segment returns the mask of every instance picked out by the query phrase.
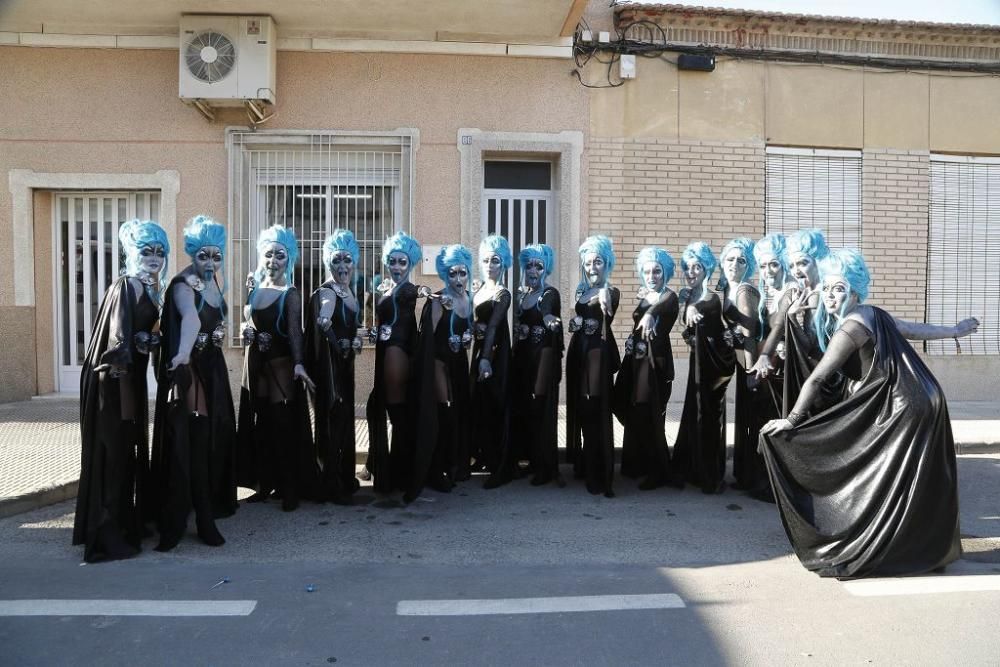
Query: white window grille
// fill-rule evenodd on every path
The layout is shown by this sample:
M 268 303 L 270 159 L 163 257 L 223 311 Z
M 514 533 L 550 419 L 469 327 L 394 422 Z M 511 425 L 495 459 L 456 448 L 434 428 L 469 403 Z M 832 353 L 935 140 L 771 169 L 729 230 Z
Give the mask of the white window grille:
M 765 200 L 765 228 L 767 233 L 780 233 L 789 234 L 804 228 L 817 228 L 822 229 L 831 247 L 862 248 L 862 160 L 860 151 L 778 147 L 766 147 Z
M 412 208 L 412 178 L 416 131 L 384 133 L 308 131 L 265 131 L 231 130 L 228 135 L 230 158 L 230 247 L 227 259 L 228 298 L 231 307 L 230 332 L 234 338 L 239 335 L 238 314 L 246 300 L 245 277 L 257 267 L 256 240 L 261 231 L 276 223 L 293 229 L 299 241 L 300 253 L 294 276 L 305 303 L 310 295 L 326 278 L 321 258 L 324 239 L 337 228 L 351 229 L 357 240 L 361 255 L 357 264 L 356 291 L 363 305 L 363 325 L 372 326 L 374 317 L 371 300 L 373 282 L 381 275 L 381 246 L 386 237 L 400 229 L 409 231 Z
M 62 192 L 54 194 L 53 211 L 53 242 L 56 249 L 55 275 L 56 341 L 58 347 L 56 357 L 58 390 L 74 392 L 79 390 L 79 378 L 83 360 L 91 338 L 93 322 L 105 292 L 124 269 L 124 260 L 119 249 L 118 230 L 123 223 L 134 218 L 158 221 L 160 197 L 159 191 L 143 192 Z M 170 272 L 176 270 L 175 260 L 171 258 Z
M 1000 158 L 964 156 L 932 155 L 930 163 L 930 183 L 927 294 L 926 303 L 927 321 L 937 324 L 950 324 L 969 316 L 977 316 L 981 321 L 979 333 L 961 341 L 962 352 L 976 354 L 1000 354 L 1000 323 L 997 319 L 1000 308 Z M 929 354 L 948 355 L 958 353 L 954 341 L 927 341 L 925 348 Z

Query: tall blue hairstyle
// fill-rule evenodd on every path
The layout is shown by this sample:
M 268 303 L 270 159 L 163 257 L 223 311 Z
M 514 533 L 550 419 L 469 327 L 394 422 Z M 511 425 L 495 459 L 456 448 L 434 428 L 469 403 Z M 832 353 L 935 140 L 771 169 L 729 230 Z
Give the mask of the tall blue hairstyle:
M 543 263 L 545 275 L 542 280 L 553 272 L 555 258 L 553 249 L 548 244 L 532 244 L 524 247 L 520 252 L 518 258 L 522 277 L 521 282 L 524 283 L 524 273 L 527 263 L 532 260 L 539 260 Z
M 768 257 L 773 256 L 778 263 L 784 276 L 783 283 L 787 280 L 788 266 L 788 261 L 786 253 L 786 240 L 784 235 L 779 233 L 772 233 L 764 236 L 755 244 L 753 252 L 755 263 L 758 268 L 758 289 L 761 296 L 758 308 L 760 326 L 759 331 L 762 338 L 764 331 L 764 324 L 766 317 L 766 287 L 764 273 L 759 270 L 760 264 Z
M 598 234 L 587 237 L 579 248 L 578 252 L 580 260 L 580 281 L 577 289 L 586 290 L 589 286 L 584 273 L 583 264 L 586 256 L 590 254 L 595 254 L 602 258 L 605 264 L 605 276 L 604 283 L 601 287 L 607 286 L 613 269 L 615 264 L 616 256 L 613 247 L 612 240 L 607 236 Z
M 472 272 L 472 255 L 468 248 L 460 244 L 450 244 L 442 247 L 436 258 L 436 269 L 441 280 L 447 283 L 449 268 L 458 265 L 464 265 L 471 276 Z
M 190 220 L 183 231 L 184 241 L 184 250 L 189 257 L 193 258 L 201 247 L 212 246 L 219 247 L 224 257 L 226 249 L 226 232 L 225 227 L 207 216 L 199 215 Z
M 740 282 L 744 282 L 752 274 L 754 267 L 754 242 L 750 239 L 746 237 L 739 237 L 731 240 L 724 246 L 719 256 L 719 261 L 724 261 L 726 256 L 734 249 L 739 250 L 746 264 L 746 270 L 740 278 Z
M 859 304 L 864 302 L 867 297 L 870 283 L 870 274 L 864 258 L 859 251 L 851 249 L 841 249 L 831 253 L 817 264 L 821 280 L 828 276 L 833 275 L 841 276 L 847 281 L 851 293 L 855 295 Z M 829 340 L 843 322 L 843 318 L 846 313 L 847 299 L 844 303 L 838 316 L 836 326 L 833 322 L 823 300 L 821 299 L 813 321 L 821 350 L 825 351 Z
M 682 270 L 686 272 L 691 264 L 698 263 L 703 267 L 705 274 L 702 283 L 702 287 L 707 289 L 708 283 L 718 264 L 710 246 L 706 242 L 697 241 L 689 244 L 682 253 L 680 262 Z
M 339 252 L 346 252 L 351 256 L 353 263 L 358 264 L 360 253 L 359 247 L 353 234 L 350 230 L 342 229 L 338 229 L 325 239 L 322 250 L 322 259 L 324 267 L 330 272 L 330 267 L 333 256 Z
M 415 239 L 402 231 L 399 231 L 385 240 L 382 249 L 382 261 L 383 265 L 388 265 L 389 255 L 394 252 L 401 252 L 407 255 L 410 263 L 411 270 L 422 261 L 422 249 L 420 243 Z
M 673 277 L 675 270 L 675 263 L 672 257 L 664 250 L 658 247 L 646 247 L 641 250 L 637 256 L 635 261 L 636 271 L 641 282 L 643 279 L 643 266 L 649 262 L 655 262 L 659 264 L 663 273 L 664 282 L 661 292 L 666 290 L 669 282 Z
M 826 241 L 823 232 L 817 228 L 799 230 L 786 239 L 786 261 L 790 262 L 794 254 L 806 254 L 817 262 L 831 253 Z M 791 270 L 791 266 L 786 263 L 786 269 Z
M 276 242 L 285 248 L 288 258 L 285 273 L 285 277 L 289 285 L 294 285 L 294 268 L 299 254 L 297 241 L 292 230 L 280 225 L 274 225 L 260 232 L 257 242 L 258 265 L 254 273 L 255 285 L 260 286 L 264 278 L 264 271 L 260 260 L 268 245 Z M 285 318 L 285 300 L 289 290 L 283 290 L 278 299 L 278 318 L 276 324 L 277 331 L 283 336 L 287 337 L 287 333 L 281 328 Z M 249 294 L 248 300 L 251 310 L 255 309 L 255 301 L 257 293 L 257 286 Z
M 165 254 L 164 265 L 160 272 L 161 277 L 167 272 L 169 260 L 170 245 L 165 230 L 156 223 L 148 220 L 144 221 L 134 219 L 121 225 L 118 232 L 121 251 L 125 258 L 125 262 L 122 271 L 122 275 L 135 275 L 139 270 L 141 257 L 140 253 L 143 248 L 161 244 Z M 145 290 L 154 303 L 160 303 L 161 295 L 150 286 L 146 286 Z
M 501 284 L 505 279 L 506 273 L 513 263 L 512 255 L 509 243 L 503 236 L 495 235 L 490 235 L 483 238 L 479 246 L 479 259 L 481 263 L 483 259 L 495 254 L 499 257 L 502 267 L 500 277 Z M 481 267 L 481 274 L 484 280 L 486 279 L 486 271 Z

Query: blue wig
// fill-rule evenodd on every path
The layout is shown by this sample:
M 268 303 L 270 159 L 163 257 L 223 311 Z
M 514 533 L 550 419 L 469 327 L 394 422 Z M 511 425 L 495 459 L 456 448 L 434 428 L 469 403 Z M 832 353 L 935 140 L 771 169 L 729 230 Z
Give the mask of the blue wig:
M 708 283 L 718 264 L 716 259 L 709 245 L 704 242 L 697 241 L 691 243 L 686 247 L 681 256 L 681 265 L 682 271 L 687 271 L 689 266 L 696 263 L 702 266 L 705 274 L 702 283 L 702 288 L 707 288 Z
M 388 264 L 390 254 L 394 252 L 401 252 L 407 255 L 410 264 L 411 270 L 422 261 L 422 251 L 420 243 L 415 239 L 402 231 L 398 231 L 384 242 L 382 250 L 382 262 L 384 266 Z
M 554 264 L 555 258 L 553 249 L 548 244 L 532 244 L 524 247 L 520 252 L 518 257 L 522 275 L 522 282 L 527 263 L 532 260 L 539 260 L 543 263 L 545 276 L 542 278 L 551 274 L 554 268 Z
M 199 249 L 208 246 L 217 246 L 224 257 L 226 241 L 226 231 L 224 226 L 216 222 L 207 216 L 199 215 L 190 220 L 183 231 L 185 252 L 192 258 L 196 255 Z
M 359 261 L 360 251 L 354 235 L 350 230 L 342 229 L 336 229 L 331 235 L 327 237 L 323 245 L 322 252 L 322 259 L 324 267 L 329 271 L 332 259 L 335 254 L 341 252 L 345 252 L 349 254 L 356 265 Z
M 830 251 L 822 231 L 814 228 L 800 230 L 787 239 L 786 250 L 786 269 L 791 270 L 790 262 L 795 254 L 806 254 L 817 262 L 829 255 Z
M 586 238 L 579 248 L 578 252 L 580 260 L 580 267 L 581 279 L 577 289 L 586 290 L 589 286 L 584 273 L 583 264 L 586 256 L 590 254 L 595 254 L 602 258 L 605 264 L 605 272 L 604 283 L 601 287 L 607 286 L 611 274 L 615 264 L 616 256 L 613 247 L 612 240 L 607 236 L 598 234 L 590 236 Z
M 635 264 L 638 277 L 642 282 L 643 276 L 643 266 L 649 262 L 655 262 L 659 264 L 663 272 L 664 281 L 663 290 L 666 290 L 667 285 L 674 275 L 675 269 L 675 264 L 673 258 L 663 249 L 656 247 L 646 247 L 641 250 L 637 256 Z
M 867 297 L 870 283 L 870 274 L 864 258 L 859 251 L 851 249 L 842 249 L 831 253 L 818 263 L 818 267 L 821 279 L 834 275 L 843 277 L 849 285 L 849 289 L 856 297 L 859 304 L 864 302 Z M 821 299 L 813 320 L 821 350 L 825 351 L 827 344 L 832 336 L 843 322 L 848 302 L 846 298 L 834 327 L 823 300 Z
M 468 248 L 460 244 L 450 244 L 442 247 L 436 258 L 436 269 L 441 280 L 447 283 L 449 268 L 457 265 L 461 265 L 465 266 L 469 274 L 472 275 L 472 255 Z
M 129 275 L 134 275 L 139 271 L 140 259 L 140 251 L 145 247 L 151 247 L 157 244 L 161 245 L 166 256 L 164 266 L 161 270 L 161 276 L 167 269 L 170 249 L 170 245 L 165 230 L 156 223 L 148 220 L 144 221 L 134 219 L 121 225 L 118 234 L 121 251 L 125 257 L 125 262 L 122 273 Z
M 258 267 L 254 275 L 258 284 L 264 279 L 263 269 L 260 265 L 261 256 L 265 251 L 267 246 L 272 243 L 277 243 L 284 247 L 289 257 L 285 271 L 285 277 L 289 285 L 294 285 L 294 267 L 299 255 L 298 244 L 294 232 L 290 229 L 280 225 L 273 225 L 260 233 L 256 245 L 258 256 Z
M 743 275 L 739 277 L 739 282 L 744 282 L 752 274 L 754 267 L 754 243 L 751 239 L 744 237 L 739 237 L 733 239 L 724 246 L 719 256 L 719 261 L 725 261 L 725 257 L 734 249 L 739 250 L 746 264 L 746 270 Z
M 782 283 L 787 280 L 788 262 L 786 251 L 786 240 L 784 235 L 779 233 L 772 233 L 764 236 L 754 246 L 753 252 L 755 263 L 758 268 L 758 289 L 761 296 L 758 308 L 760 326 L 759 331 L 762 340 L 765 327 L 767 301 L 765 297 L 766 291 L 764 272 L 759 270 L 760 265 L 768 256 L 773 256 L 778 263 L 784 276 Z
M 495 235 L 490 235 L 483 238 L 479 246 L 479 257 L 480 263 L 484 259 L 493 255 L 498 256 L 502 265 L 500 280 L 503 281 L 507 271 L 511 267 L 513 260 L 509 243 L 503 236 Z M 486 271 L 481 268 L 481 273 L 484 280 L 486 279 Z

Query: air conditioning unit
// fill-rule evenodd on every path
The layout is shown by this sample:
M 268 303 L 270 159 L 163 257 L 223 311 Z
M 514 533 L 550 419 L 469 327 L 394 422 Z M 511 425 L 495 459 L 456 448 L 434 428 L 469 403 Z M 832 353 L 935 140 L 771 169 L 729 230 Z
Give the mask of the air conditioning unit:
M 205 108 L 250 105 L 259 109 L 260 103 L 275 104 L 275 80 L 276 36 L 274 23 L 270 16 L 182 15 L 180 23 L 179 97 L 209 115 Z

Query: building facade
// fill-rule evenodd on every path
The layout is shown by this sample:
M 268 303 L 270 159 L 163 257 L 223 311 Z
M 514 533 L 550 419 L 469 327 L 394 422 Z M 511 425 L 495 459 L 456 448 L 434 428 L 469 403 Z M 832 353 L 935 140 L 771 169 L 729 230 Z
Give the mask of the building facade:
M 953 344 L 926 350 L 952 398 L 987 371 L 1000 370 L 1000 199 L 999 79 L 988 67 L 1000 59 L 998 28 L 851 21 L 661 6 L 609 6 L 606 0 L 483 2 L 432 0 L 421 4 L 384 0 L 334 11 L 305 2 L 202 2 L 198 13 L 274 18 L 274 105 L 209 109 L 211 120 L 178 97 L 184 20 L 180 3 L 94 3 L 70 10 L 54 0 L 18 1 L 0 8 L 0 173 L 0 272 L 1 401 L 74 390 L 94 308 L 118 267 L 115 227 L 130 217 L 156 218 L 172 238 L 171 271 L 185 265 L 180 234 L 184 221 L 201 212 L 226 222 L 230 233 L 226 271 L 230 305 L 243 303 L 242 277 L 253 267 L 255 233 L 276 221 L 294 227 L 304 246 L 297 281 L 307 291 L 321 279 L 319 245 L 333 227 L 349 226 L 362 242 L 362 282 L 377 280 L 380 240 L 397 228 L 414 234 L 430 256 L 439 245 L 459 241 L 474 247 L 485 232 L 504 232 L 517 245 L 544 239 L 559 251 L 557 283 L 569 295 L 578 281 L 576 246 L 588 232 L 613 236 L 620 261 L 615 280 L 629 296 L 635 281 L 630 264 L 639 247 L 656 242 L 675 254 L 696 238 L 720 248 L 730 237 L 821 225 L 835 245 L 860 245 L 874 268 L 871 301 L 909 319 L 981 316 L 984 331 L 957 356 Z M 714 54 L 714 71 L 681 70 L 679 54 Z M 239 373 L 238 318 L 231 318 L 233 377 Z M 620 79 L 620 59 L 636 52 L 635 78 Z M 433 285 L 437 280 L 430 265 L 416 279 Z M 632 303 L 626 298 L 619 324 L 624 331 Z

